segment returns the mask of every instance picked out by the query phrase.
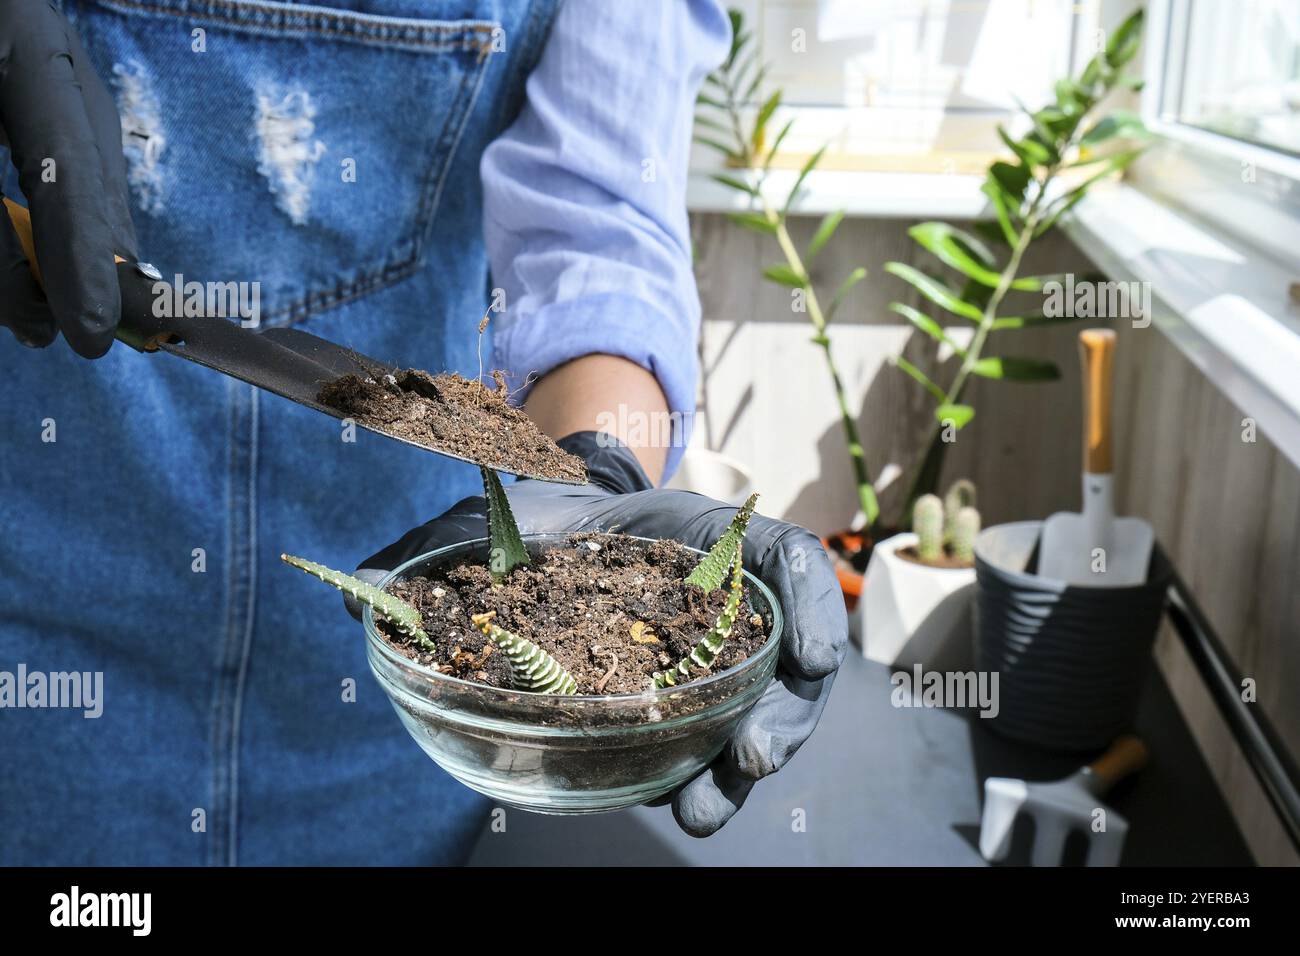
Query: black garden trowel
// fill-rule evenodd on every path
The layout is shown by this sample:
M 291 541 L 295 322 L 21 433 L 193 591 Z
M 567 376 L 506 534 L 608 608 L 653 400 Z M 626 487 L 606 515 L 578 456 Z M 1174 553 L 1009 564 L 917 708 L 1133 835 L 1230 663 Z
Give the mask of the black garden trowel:
M 341 420 L 348 416 L 318 401 L 321 386 L 350 372 L 379 379 L 400 373 L 395 367 L 297 329 L 273 328 L 259 331 L 241 325 L 238 320 L 207 316 L 156 316 L 154 284 L 163 280 L 160 271 L 148 263 L 130 262 L 116 256 L 121 302 L 121 319 L 116 338 L 138 351 L 150 353 L 162 351 L 217 371 Z M 356 420 L 356 424 L 371 431 L 438 454 L 523 477 L 538 477 L 575 483 L 573 479 L 527 474 L 508 461 L 478 460 L 466 456 L 464 448 L 454 449 L 420 441 Z M 40 280 L 28 209 L 5 197 L 4 203 L 35 277 Z

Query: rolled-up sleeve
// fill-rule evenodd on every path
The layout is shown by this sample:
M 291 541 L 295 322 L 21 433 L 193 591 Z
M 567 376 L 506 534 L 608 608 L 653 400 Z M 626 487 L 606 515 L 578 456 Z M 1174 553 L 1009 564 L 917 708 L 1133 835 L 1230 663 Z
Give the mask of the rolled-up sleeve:
M 506 309 L 493 319 L 496 364 L 507 371 L 515 388 L 580 355 L 606 353 L 627 358 L 655 374 L 674 415 L 673 444 L 667 460 L 670 474 L 686 443 L 695 405 L 700 308 L 693 274 L 685 194 L 694 102 L 705 75 L 725 58 L 731 31 L 723 7 L 714 0 L 646 0 L 612 3 L 601 0 L 564 0 L 540 60 L 527 81 L 525 103 L 516 121 L 486 150 L 481 163 L 485 206 L 485 239 L 495 285 L 504 291 Z

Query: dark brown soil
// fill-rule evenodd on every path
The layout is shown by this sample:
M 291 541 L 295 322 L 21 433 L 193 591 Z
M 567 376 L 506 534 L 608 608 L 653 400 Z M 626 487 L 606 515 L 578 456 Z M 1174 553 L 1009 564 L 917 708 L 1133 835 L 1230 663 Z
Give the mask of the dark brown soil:
M 649 687 L 653 672 L 664 670 L 683 658 L 713 624 L 726 601 L 722 589 L 709 595 L 685 581 L 699 557 L 672 540 L 647 544 L 622 535 L 586 534 L 571 536 L 567 545 L 547 550 L 530 565 L 515 568 L 504 582 L 494 586 L 487 568 L 478 564 L 456 565 L 394 584 L 392 592 L 422 610 L 425 631 L 437 646 L 437 653 L 425 651 L 381 622 L 380 630 L 391 645 L 410 658 L 458 677 L 498 687 L 511 687 L 508 662 L 471 623 L 471 615 L 495 610 L 497 625 L 533 642 L 555 657 L 577 680 L 579 694 L 636 694 Z M 710 671 L 696 674 L 696 678 L 736 666 L 765 644 L 772 622 L 752 611 L 747 594 L 732 632 Z
M 938 560 L 923 560 L 918 554 L 915 546 L 908 546 L 895 551 L 899 557 L 910 562 L 929 567 L 944 569 L 965 569 L 974 567 L 973 563 L 959 559 L 952 555 L 946 547 Z
M 578 483 L 586 483 L 587 473 L 583 460 L 562 450 L 521 411 L 507 403 L 508 392 L 503 374 L 494 372 L 495 389 L 451 373 L 436 375 L 412 369 L 377 379 L 359 374 L 348 374 L 323 385 L 317 400 L 364 425 L 422 445 L 430 445 L 500 471 Z

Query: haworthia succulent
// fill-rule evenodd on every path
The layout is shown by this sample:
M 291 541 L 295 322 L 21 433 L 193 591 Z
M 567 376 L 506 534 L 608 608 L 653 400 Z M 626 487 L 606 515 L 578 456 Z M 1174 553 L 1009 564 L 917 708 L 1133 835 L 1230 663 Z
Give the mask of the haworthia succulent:
M 425 650 L 434 651 L 436 647 L 421 627 L 422 617 L 418 609 L 397 597 L 355 577 L 297 556 L 281 554 L 282 561 L 311 575 L 368 605 L 378 614 L 391 623 L 399 632 L 416 640 Z
M 668 671 L 654 673 L 653 678 L 655 686 L 661 688 L 675 685 L 680 681 L 690 681 L 692 668 L 707 668 L 712 664 L 731 632 L 738 615 L 742 593 L 743 567 L 741 556 L 741 543 L 737 541 L 733 555 L 732 576 L 726 604 L 716 622 L 685 658 Z
M 746 528 L 754 510 L 758 494 L 754 493 L 747 500 L 724 532 L 687 578 L 685 582 L 698 586 L 707 593 L 722 587 L 733 561 L 737 562 Z
M 507 631 L 494 624 L 495 611 L 473 615 L 471 619 L 487 638 L 504 652 L 509 660 L 514 686 L 518 689 L 546 694 L 573 695 L 577 689 L 577 681 L 553 657 L 531 642 Z
M 489 569 L 494 581 L 501 581 L 515 567 L 529 563 L 529 555 L 523 542 L 500 479 L 492 469 L 481 467 L 487 511 L 489 534 Z

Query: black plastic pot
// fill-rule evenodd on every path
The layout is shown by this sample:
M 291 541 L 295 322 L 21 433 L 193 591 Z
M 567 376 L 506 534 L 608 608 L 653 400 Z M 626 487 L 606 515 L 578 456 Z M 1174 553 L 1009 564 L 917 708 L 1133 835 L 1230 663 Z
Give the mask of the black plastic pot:
M 997 716 L 982 722 L 1005 737 L 1060 751 L 1099 750 L 1131 726 L 1152 659 L 1151 651 L 1174 569 L 1157 545 L 1144 584 L 1128 587 L 1083 587 L 1036 576 L 1035 570 L 1041 522 L 1019 522 L 988 528 L 978 537 L 975 548 L 977 583 L 975 658 L 978 670 L 998 674 L 999 709 Z

